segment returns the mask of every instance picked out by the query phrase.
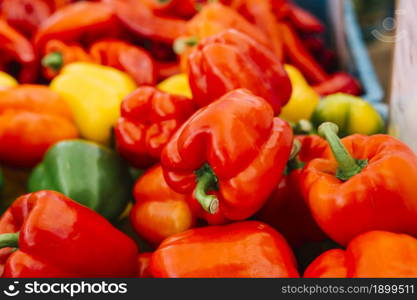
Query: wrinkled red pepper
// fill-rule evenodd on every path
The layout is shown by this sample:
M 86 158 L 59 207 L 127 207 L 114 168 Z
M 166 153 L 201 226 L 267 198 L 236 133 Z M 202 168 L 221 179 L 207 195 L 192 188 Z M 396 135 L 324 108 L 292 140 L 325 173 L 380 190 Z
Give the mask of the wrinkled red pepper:
M 135 80 L 138 85 L 152 85 L 156 84 L 157 77 L 157 73 L 153 59 L 145 50 L 139 47 L 120 40 L 112 39 L 107 39 L 105 40 L 98 41 L 91 45 L 89 53 L 93 61 L 97 63 L 118 69 L 128 74 Z
M 117 37 L 121 35 L 120 25 L 116 16 L 111 6 L 107 4 L 99 2 L 92 2 L 82 1 L 67 6 L 57 11 L 42 23 L 38 31 L 34 37 L 34 43 L 35 47 L 39 53 L 44 53 L 45 46 L 48 41 L 52 39 L 60 40 L 64 42 L 77 42 L 85 45 L 104 37 Z
M 319 242 L 325 240 L 326 236 L 318 226 L 312 215 L 304 197 L 301 192 L 301 175 L 304 164 L 321 155 L 325 150 L 328 144 L 323 139 L 316 135 L 309 136 L 299 136 L 295 139 L 300 142 L 300 151 L 296 157 L 289 161 L 287 165 L 287 173 L 283 178 L 271 195 L 268 201 L 261 210 L 257 214 L 258 219 L 272 226 L 286 237 L 289 243 L 294 247 L 298 247 L 309 242 Z
M 291 83 L 285 70 L 282 64 L 269 49 L 265 48 L 259 43 L 244 34 L 233 29 L 229 29 L 218 34 L 201 41 L 196 49 L 189 55 L 188 64 L 188 72 L 190 84 L 195 100 L 200 106 L 204 106 L 214 101 L 229 91 L 240 88 L 244 88 L 249 90 L 256 95 L 262 97 L 270 103 L 274 110 L 275 114 L 279 114 L 281 107 L 287 103 L 291 95 L 292 90 Z
M 158 162 L 163 148 L 174 133 L 188 117 L 194 113 L 196 109 L 193 101 L 183 96 L 173 95 L 160 91 L 153 87 L 141 87 L 126 98 L 121 105 L 121 117 L 115 127 L 115 132 L 118 152 L 135 167 L 142 168 L 148 167 Z
M 111 5 L 120 21 L 131 31 L 139 36 L 166 43 L 171 44 L 182 34 L 185 28 L 186 21 L 180 19 L 164 16 L 157 15 L 151 8 L 141 1 L 133 0 L 102 0 Z
M 1 0 L 1 15 L 3 19 L 7 21 L 8 24 L 29 38 L 35 33 L 42 22 L 58 9 L 72 2 L 71 0 Z
M 17 63 L 18 65 L 17 75 L 18 79 L 21 83 L 27 83 L 34 82 L 37 78 L 37 62 L 34 50 L 30 42 L 22 35 L 2 20 L 0 20 L 0 43 L 2 46 L 0 50 L 0 70 L 12 73 L 15 72 L 13 63 Z
M 150 267 L 151 272 L 154 277 L 171 278 L 226 277 L 239 278 L 259 278 L 263 277 L 274 278 L 299 277 L 294 256 L 285 239 L 277 232 L 265 224 L 253 221 L 245 221 L 223 226 L 212 226 L 188 230 L 165 240 L 154 253 L 151 258 Z
M 127 236 L 113 227 L 109 222 L 98 214 L 59 193 L 51 191 L 41 191 L 20 197 L 10 206 L 0 219 L 0 243 L 2 248 L 0 252 L 0 261 L 3 268 L 2 276 L 15 278 L 28 277 L 126 277 L 134 276 L 137 272 L 137 262 L 138 252 L 136 244 Z M 11 247 L 17 247 L 18 251 L 13 251 Z
M 272 108 L 264 99 L 255 96 L 247 90 L 236 90 L 228 93 L 218 100 L 196 112 L 175 134 L 164 149 L 161 158 L 164 174 L 168 184 L 176 191 L 182 193 L 194 193 L 202 208 L 211 214 L 215 214 L 220 211 L 228 220 L 242 220 L 251 216 L 260 209 L 280 180 L 291 151 L 293 135 L 290 126 L 279 118 L 275 118 Z

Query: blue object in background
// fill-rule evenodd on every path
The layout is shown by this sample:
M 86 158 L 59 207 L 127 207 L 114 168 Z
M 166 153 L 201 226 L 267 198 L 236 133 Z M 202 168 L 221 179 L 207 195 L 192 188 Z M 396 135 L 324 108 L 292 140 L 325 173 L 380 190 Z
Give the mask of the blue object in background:
M 388 117 L 388 110 L 387 105 L 383 103 L 384 93 L 374 68 L 364 41 L 359 23 L 354 8 L 353 0 L 296 0 L 297 4 L 311 12 L 321 20 L 326 25 L 327 31 L 326 41 L 329 46 L 337 50 L 338 57 L 344 57 L 344 65 L 347 71 L 357 77 L 361 83 L 364 93 L 362 96 L 368 102 L 372 103 L 386 121 Z M 335 27 L 331 18 L 330 1 L 341 1 L 343 12 L 343 32 L 334 32 Z M 345 49 L 338 49 L 333 42 L 342 35 L 345 40 Z

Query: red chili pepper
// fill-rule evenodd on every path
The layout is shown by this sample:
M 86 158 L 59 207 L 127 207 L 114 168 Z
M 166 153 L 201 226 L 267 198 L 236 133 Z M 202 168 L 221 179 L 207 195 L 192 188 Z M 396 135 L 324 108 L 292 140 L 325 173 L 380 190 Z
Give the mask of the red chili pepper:
M 13 72 L 13 63 L 19 63 L 18 74 L 18 78 L 21 83 L 26 83 L 35 81 L 37 77 L 37 70 L 36 57 L 32 45 L 25 37 L 8 25 L 2 20 L 0 20 L 0 44 L 2 45 L 0 51 L 0 70 Z
M 417 236 L 417 205 L 415 199 L 417 192 L 417 157 L 407 146 L 395 138 L 385 135 L 376 135 L 372 136 L 354 135 L 340 140 L 337 136 L 337 126 L 332 123 L 323 123 L 319 128 L 319 133 L 325 136 L 330 146 L 323 155 L 307 164 L 302 174 L 302 189 L 314 217 L 321 228 L 334 240 L 342 245 L 346 245 L 356 236 L 369 230 L 383 230 L 406 233 Z
M 116 229 L 105 219 L 98 214 L 59 193 L 51 191 L 41 191 L 20 197 L 10 206 L 0 219 L 0 243 L 2 248 L 0 261 L 5 262 L 4 267 L 3 277 L 19 278 L 24 277 L 127 277 L 134 276 L 137 271 L 137 260 L 138 252 L 136 244 L 128 237 Z M 12 248 L 19 248 L 13 252 Z
M 148 252 L 147 253 L 143 253 L 139 254 L 138 259 L 138 278 L 152 278 L 151 272 L 150 269 L 150 262 L 152 255 L 152 253 Z
M 342 93 L 354 95 L 358 96 L 362 94 L 361 86 L 357 79 L 349 74 L 342 72 L 340 72 L 333 75 L 327 80 L 317 85 L 313 86 L 317 93 L 323 96 L 331 95 L 337 93 Z
M 50 79 L 54 78 L 65 65 L 75 62 L 83 61 L 88 62 L 92 61 L 92 59 L 81 46 L 80 44 L 76 43 L 69 43 L 67 44 L 59 40 L 52 39 L 54 40 L 50 40 L 46 43 L 44 56 L 42 60 L 42 64 L 45 78 Z
M 274 110 L 275 114 L 279 114 L 281 107 L 287 103 L 291 95 L 292 90 L 291 83 L 285 70 L 282 64 L 271 51 L 252 39 L 248 36 L 233 29 L 229 29 L 202 41 L 198 46 L 190 55 L 188 60 L 189 66 L 188 74 L 192 91 L 196 101 L 200 106 L 204 106 L 214 101 L 229 91 L 239 88 L 244 88 L 249 90 L 256 95 L 264 98 L 271 104 Z
M 255 96 L 246 90 L 237 90 L 228 93 L 218 100 L 196 112 L 175 134 L 164 149 L 161 158 L 164 174 L 168 184 L 176 191 L 182 193 L 194 193 L 203 209 L 212 214 L 221 211 L 226 218 L 232 220 L 242 220 L 251 216 L 260 209 L 280 180 L 291 150 L 292 142 L 292 131 L 287 123 L 278 118 L 274 118 L 274 113 L 271 106 L 263 99 Z
M 118 69 L 128 74 L 135 80 L 138 85 L 155 85 L 157 80 L 157 71 L 153 60 L 146 50 L 139 47 L 120 40 L 112 39 L 107 39 L 98 41 L 91 45 L 89 53 L 93 61 L 97 63 Z
M 315 60 L 308 51 L 305 47 L 302 41 L 297 35 L 297 34 L 291 26 L 285 22 L 279 22 L 279 26 L 282 37 L 284 44 L 284 49 L 286 57 L 286 60 L 288 60 L 297 67 L 312 84 L 318 84 L 323 82 L 327 80 L 329 76 Z
M 133 165 L 140 168 L 148 167 L 158 162 L 163 148 L 174 133 L 181 125 L 196 109 L 193 101 L 183 96 L 173 95 L 160 91 L 153 87 L 141 87 L 126 98 L 123 102 L 121 108 L 121 117 L 115 127 L 115 131 L 118 151 L 123 157 Z
M 82 1 L 67 6 L 61 9 L 56 12 L 43 22 L 34 38 L 34 44 L 39 53 L 44 53 L 44 48 L 47 42 L 52 39 L 60 40 L 64 42 L 77 42 L 83 44 L 89 44 L 98 39 L 105 37 L 118 37 L 121 33 L 119 23 L 111 6 L 104 3 Z
M 62 140 L 76 138 L 78 135 L 77 129 L 72 119 L 72 113 L 66 102 L 57 94 L 45 86 L 39 85 L 20 85 L 16 87 L 0 91 L 0 161 L 7 165 L 23 167 L 32 167 L 40 162 L 44 154 L 50 146 Z
M 186 21 L 179 19 L 163 16 L 156 15 L 154 11 L 141 1 L 133 0 L 104 0 L 105 3 L 111 4 L 121 22 L 130 30 L 139 36 L 166 43 L 171 44 L 182 34 L 185 28 Z
M 243 15 L 248 20 L 253 23 L 264 33 L 267 38 L 268 44 L 271 49 L 280 61 L 283 61 L 284 57 L 283 48 L 283 42 L 280 33 L 279 28 L 276 17 L 272 10 L 273 5 L 271 0 L 236 0 L 232 2 L 231 7 L 235 9 Z
M 1 15 L 8 24 L 26 36 L 31 37 L 37 30 L 40 24 L 46 19 L 55 11 L 60 8 L 71 3 L 71 0 L 2 0 L 1 5 Z
M 381 231 L 372 231 L 360 235 L 351 241 L 346 250 L 338 249 L 330 250 L 324 253 L 311 263 L 304 273 L 304 277 L 309 278 L 380 278 L 394 278 L 417 277 L 417 239 L 408 235 Z
M 205 278 L 210 277 L 257 278 L 266 277 L 271 278 L 298 277 L 295 259 L 291 250 L 283 237 L 277 232 L 265 224 L 253 221 L 248 221 L 222 226 L 212 226 L 190 230 L 176 235 L 164 241 L 154 253 L 151 258 L 150 269 L 154 277 L 168 277 L 172 278 L 191 277 L 200 277 Z
M 258 213 L 257 216 L 260 220 L 270 225 L 284 235 L 292 247 L 298 247 L 309 242 L 318 242 L 326 239 L 325 235 L 314 220 L 309 208 L 301 192 L 301 176 L 303 165 L 313 159 L 322 155 L 327 146 L 326 141 L 315 135 L 309 136 L 299 136 L 296 138 L 300 143 L 301 147 L 298 156 L 289 161 L 287 168 L 287 175 L 284 176 L 271 195 L 268 201 Z
M 133 193 L 136 201 L 129 216 L 134 229 L 140 237 L 145 239 L 154 245 L 159 245 L 165 238 L 192 228 L 195 224 L 195 220 L 189 207 L 186 200 L 187 196 L 173 191 L 166 183 L 163 175 L 163 171 L 160 165 L 156 165 L 150 169 L 142 176 L 139 179 L 135 186 Z

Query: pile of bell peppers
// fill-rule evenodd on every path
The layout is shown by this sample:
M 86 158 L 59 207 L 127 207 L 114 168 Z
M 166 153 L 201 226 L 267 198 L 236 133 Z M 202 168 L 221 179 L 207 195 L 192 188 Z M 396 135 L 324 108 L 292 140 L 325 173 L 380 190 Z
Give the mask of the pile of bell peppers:
M 360 83 L 354 76 L 338 69 L 336 54 L 325 46 L 324 35 L 326 29 L 319 19 L 289 0 L 226 0 L 212 1 L 190 0 L 112 0 L 90 1 L 56 0 L 3 0 L 0 9 L 0 124 L 0 276 L 5 277 L 135 277 L 143 278 L 218 277 L 258 278 L 263 277 L 417 277 L 417 157 L 407 145 L 385 133 L 385 122 L 372 105 L 360 98 L 362 91 Z M 311 244 L 322 250 L 313 252 Z

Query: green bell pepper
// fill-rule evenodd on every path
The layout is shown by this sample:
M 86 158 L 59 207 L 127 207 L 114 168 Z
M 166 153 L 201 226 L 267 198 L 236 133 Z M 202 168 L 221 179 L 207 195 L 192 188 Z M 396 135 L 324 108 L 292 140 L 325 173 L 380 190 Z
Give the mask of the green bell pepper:
M 94 143 L 80 140 L 70 140 L 58 143 L 48 150 L 43 160 L 33 171 L 29 179 L 28 188 L 30 192 L 42 190 L 52 190 L 60 192 L 80 203 L 96 211 L 108 219 L 113 220 L 122 213 L 131 197 L 131 190 L 133 182 L 127 166 L 115 151 Z
M 338 125 L 339 129 L 339 135 L 342 137 L 357 133 L 360 134 L 371 135 L 384 132 L 385 126 L 382 118 L 372 105 L 361 98 L 346 94 L 338 93 L 324 98 L 320 101 L 314 112 L 311 120 L 315 128 L 316 128 L 325 122 L 332 122 Z

